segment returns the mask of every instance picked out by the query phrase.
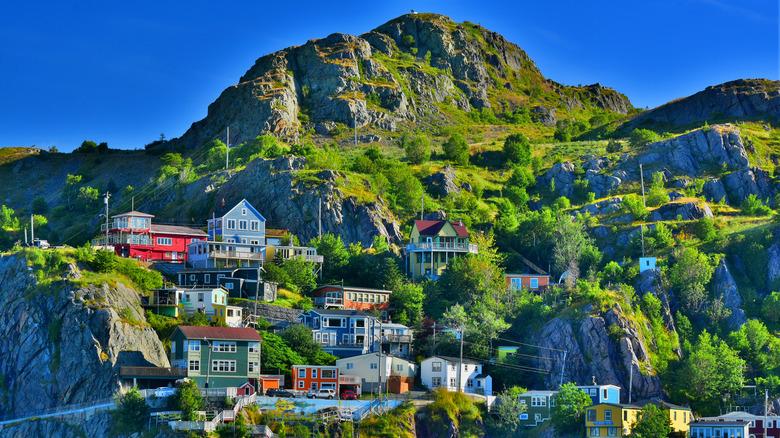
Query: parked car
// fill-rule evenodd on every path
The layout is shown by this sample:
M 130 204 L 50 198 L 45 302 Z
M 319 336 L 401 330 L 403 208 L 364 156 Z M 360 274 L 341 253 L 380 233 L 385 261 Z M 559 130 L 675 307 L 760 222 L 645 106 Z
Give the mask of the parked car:
M 295 398 L 296 396 L 294 393 L 288 390 L 281 388 L 271 388 L 266 391 L 266 396 L 273 397 L 280 397 Z
M 332 399 L 336 397 L 336 391 L 333 389 L 319 389 L 319 390 L 310 392 L 306 395 L 309 398 Z
M 341 396 L 341 399 L 346 400 L 357 400 L 357 396 L 355 392 L 352 390 L 344 390 Z

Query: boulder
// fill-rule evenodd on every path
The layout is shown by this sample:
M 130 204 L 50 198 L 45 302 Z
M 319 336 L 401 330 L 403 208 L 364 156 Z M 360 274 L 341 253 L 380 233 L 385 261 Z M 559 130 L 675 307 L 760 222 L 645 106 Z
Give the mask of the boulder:
M 714 273 L 712 280 L 713 289 L 717 298 L 721 299 L 725 309 L 731 310 L 731 314 L 727 320 L 726 323 L 731 331 L 737 331 L 746 321 L 745 312 L 740 308 L 742 301 L 735 282 L 728 269 L 725 259 L 721 259 Z
M 767 282 L 766 286 L 768 291 L 776 290 L 774 286 L 778 277 L 780 277 L 780 248 L 777 244 L 773 244 L 768 250 L 767 278 Z
M 669 199 L 672 202 L 676 201 L 685 197 L 685 195 L 679 192 L 673 191 L 668 193 Z
M 682 176 L 675 179 L 676 180 L 672 183 L 672 187 L 681 189 L 685 189 L 693 183 L 693 180 L 689 177 Z
M 715 178 L 707 181 L 703 186 L 703 193 L 707 201 L 717 203 L 721 201 L 721 200 L 728 201 L 727 195 L 725 187 L 723 183 L 719 178 Z
M 771 178 L 767 172 L 757 167 L 739 170 L 732 173 L 723 178 L 725 190 L 729 195 L 729 200 L 735 205 L 740 205 L 742 201 L 752 194 L 764 199 L 771 199 L 773 192 L 771 186 Z
M 605 175 L 596 173 L 592 170 L 589 170 L 585 178 L 589 183 L 590 190 L 594 192 L 596 197 L 602 197 L 607 195 L 621 186 L 623 182 L 621 178 L 614 175 Z
M 575 173 L 575 165 L 567 161 L 566 162 L 554 164 L 552 168 L 542 177 L 539 178 L 542 185 L 550 186 L 551 182 L 554 180 L 555 184 L 555 188 L 559 195 L 569 197 L 571 197 L 573 193 L 573 184 L 576 178 Z
M 676 220 L 678 214 L 682 220 L 696 220 L 703 217 L 712 218 L 713 214 L 708 204 L 696 202 L 689 202 L 685 203 L 669 203 L 660 207 L 655 211 L 662 216 L 664 220 Z
M 446 165 L 439 171 L 430 175 L 426 180 L 429 192 L 441 198 L 445 198 L 451 194 L 460 192 L 460 188 L 455 183 L 456 174 L 451 165 Z
M 441 221 L 446 220 L 447 216 L 445 211 L 441 210 L 438 210 L 434 211 L 424 215 L 424 220 L 437 221 Z
M 532 120 L 537 123 L 541 123 L 546 126 L 556 126 L 557 121 L 555 108 L 547 108 L 543 106 L 539 105 L 531 108 L 529 112 Z

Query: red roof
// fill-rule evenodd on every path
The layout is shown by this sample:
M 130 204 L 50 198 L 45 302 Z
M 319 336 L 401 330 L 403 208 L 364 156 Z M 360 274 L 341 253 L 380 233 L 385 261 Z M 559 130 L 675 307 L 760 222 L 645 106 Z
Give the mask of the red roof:
M 421 236 L 434 236 L 438 234 L 442 228 L 448 221 L 419 220 L 415 220 L 415 224 L 417 227 L 418 231 Z M 459 237 L 468 237 L 469 233 L 461 221 L 450 222 L 452 226 L 453 226 Z
M 155 216 L 153 215 L 137 211 L 134 210 L 129 212 L 116 215 L 112 216 L 112 218 L 129 216 L 138 217 L 146 217 L 151 218 Z
M 178 326 L 178 328 L 184 335 L 187 339 L 202 339 L 237 340 L 262 341 L 262 338 L 255 329 L 247 327 L 221 327 L 199 326 Z

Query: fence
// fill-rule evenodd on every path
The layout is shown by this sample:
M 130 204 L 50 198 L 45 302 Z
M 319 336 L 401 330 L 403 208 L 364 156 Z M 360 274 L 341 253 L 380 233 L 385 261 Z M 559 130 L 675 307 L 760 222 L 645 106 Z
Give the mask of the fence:
M 26 420 L 32 418 L 62 417 L 65 418 L 84 418 L 98 411 L 114 408 L 113 398 L 103 398 L 95 401 L 64 405 L 40 410 L 33 410 L 12 414 L 3 415 L 0 419 L 0 425 Z

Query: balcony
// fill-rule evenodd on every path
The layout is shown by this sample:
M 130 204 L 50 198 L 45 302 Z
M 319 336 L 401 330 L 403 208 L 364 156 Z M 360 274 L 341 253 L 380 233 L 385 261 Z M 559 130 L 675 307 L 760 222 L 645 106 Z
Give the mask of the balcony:
M 252 260 L 259 261 L 263 261 L 264 259 L 263 253 L 257 252 L 228 251 L 218 250 L 213 250 L 208 253 L 209 258 L 216 259 L 216 258 L 225 259 Z
M 187 377 L 187 369 L 182 367 L 136 367 L 124 366 L 120 368 L 120 376 L 127 378 L 130 377 L 136 377 L 140 378 L 147 377 L 156 378 L 179 377 Z
M 407 245 L 406 250 L 410 252 L 429 251 L 442 251 L 465 252 L 476 254 L 478 251 L 478 245 L 467 243 L 445 242 L 419 242 L 417 243 L 411 243 Z
M 331 307 L 343 308 L 344 303 L 342 298 L 326 297 L 318 297 L 314 299 L 314 304 L 318 306 L 322 306 L 324 308 L 333 308 Z
M 149 296 L 141 296 L 141 303 L 142 307 L 172 306 L 177 306 L 177 297 L 175 292 L 171 293 L 161 292 L 158 291 Z
M 382 343 L 412 343 L 412 335 L 402 335 L 393 334 L 389 335 L 384 335 Z
M 339 374 L 339 384 L 342 385 L 360 385 L 362 382 L 362 378 L 358 376 L 341 374 L 340 376 Z

